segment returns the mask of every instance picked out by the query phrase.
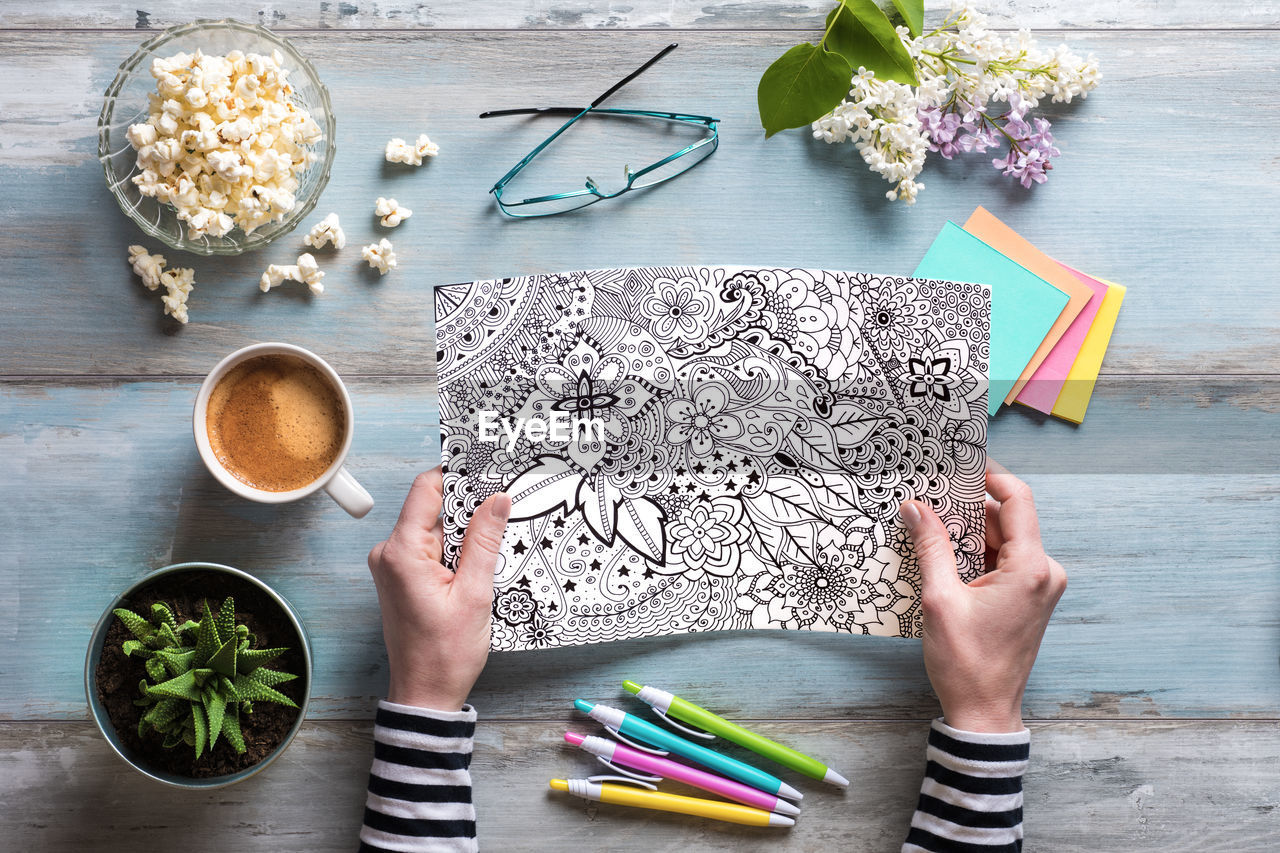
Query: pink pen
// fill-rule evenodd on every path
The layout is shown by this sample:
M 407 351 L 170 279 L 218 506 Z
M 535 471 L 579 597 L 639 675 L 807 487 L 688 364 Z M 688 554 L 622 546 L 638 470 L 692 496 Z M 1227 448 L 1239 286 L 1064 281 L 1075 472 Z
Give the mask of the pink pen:
M 786 815 L 799 815 L 801 810 L 792 803 L 747 785 L 658 756 L 645 753 L 605 737 L 585 736 L 572 732 L 565 732 L 565 740 L 598 757 L 601 762 L 618 770 L 614 763 L 655 775 L 646 781 L 657 781 L 663 776 L 753 807 Z M 619 770 L 631 776 L 636 775 Z

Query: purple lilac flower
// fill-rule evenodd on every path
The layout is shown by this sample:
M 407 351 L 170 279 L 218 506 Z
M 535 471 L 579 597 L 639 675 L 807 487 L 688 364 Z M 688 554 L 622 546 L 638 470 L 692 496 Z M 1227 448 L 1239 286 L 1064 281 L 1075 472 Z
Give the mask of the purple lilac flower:
M 937 107 L 918 109 L 917 115 L 928 138 L 930 151 L 937 152 L 946 159 L 952 159 L 960 150 L 956 142 L 956 137 L 962 125 L 960 116 L 954 112 L 944 112 Z
M 988 148 L 1000 145 L 1000 138 L 995 129 L 984 125 L 973 129 L 972 133 L 962 135 L 957 142 L 961 151 L 984 153 Z
M 1004 122 L 1003 132 L 1012 140 L 1006 157 L 993 159 L 991 164 L 1005 175 L 1015 177 L 1027 189 L 1034 183 L 1044 183 L 1047 179 L 1047 172 L 1053 168 L 1050 160 L 1061 153 L 1054 144 L 1049 122 L 1042 118 L 1034 118 L 1030 124 L 1025 120 L 1026 106 L 1018 93 L 1014 93 L 1009 99 L 1009 110 L 1002 118 Z

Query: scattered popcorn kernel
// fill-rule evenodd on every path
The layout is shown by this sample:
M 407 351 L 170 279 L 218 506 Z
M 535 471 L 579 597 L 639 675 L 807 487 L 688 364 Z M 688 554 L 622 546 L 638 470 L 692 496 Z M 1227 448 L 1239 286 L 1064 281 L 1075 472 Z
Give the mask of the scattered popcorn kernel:
M 362 248 L 362 258 L 369 263 L 370 267 L 378 270 L 382 276 L 392 269 L 396 268 L 397 262 L 392 243 L 383 237 L 378 243 L 367 245 Z
M 395 227 L 412 215 L 412 210 L 405 208 L 401 208 L 395 199 L 379 197 L 376 201 L 375 214 L 381 217 L 381 225 L 385 227 Z
M 132 245 L 128 247 L 129 261 L 134 271 L 149 290 L 156 291 L 162 284 L 167 292 L 160 297 L 164 307 L 164 313 L 173 317 L 180 323 L 187 324 L 189 320 L 187 305 L 187 298 L 194 286 L 194 270 L 186 268 L 165 269 L 166 260 L 162 255 L 148 253 L 144 246 Z
M 338 214 L 330 213 L 320 222 L 316 224 L 304 238 L 304 244 L 313 248 L 319 249 L 331 243 L 336 250 L 344 248 L 346 241 L 345 234 L 340 225 Z
M 310 253 L 304 253 L 297 258 L 298 280 L 307 285 L 312 294 L 318 295 L 324 291 L 324 287 L 321 281 L 325 274 L 319 270 L 316 260 Z
M 319 270 L 317 260 L 309 253 L 304 253 L 297 258 L 297 262 L 292 265 L 269 265 L 260 279 L 259 287 L 262 292 L 266 292 L 288 280 L 296 281 L 306 284 L 312 295 L 318 295 L 325 290 L 321 281 L 325 274 Z
M 282 265 L 270 264 L 261 277 L 259 285 L 261 292 L 267 292 L 271 289 L 280 285 L 286 280 L 297 280 L 298 272 L 296 265 Z
M 154 291 L 160 286 L 160 277 L 166 263 L 165 257 L 158 254 L 149 254 L 142 245 L 132 245 L 128 247 L 129 261 L 135 274 L 139 277 L 148 290 Z
M 433 157 L 439 154 L 439 146 L 432 142 L 426 134 L 420 134 L 413 145 L 408 144 L 403 138 L 393 138 L 386 144 L 385 153 L 385 159 L 389 162 L 417 166 L 421 165 L 424 157 Z

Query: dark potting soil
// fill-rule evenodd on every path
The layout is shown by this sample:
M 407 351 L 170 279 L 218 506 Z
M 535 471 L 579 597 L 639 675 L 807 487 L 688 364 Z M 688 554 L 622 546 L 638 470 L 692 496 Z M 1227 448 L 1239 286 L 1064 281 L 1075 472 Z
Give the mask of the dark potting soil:
M 196 761 L 194 748 L 184 743 L 166 750 L 158 733 L 149 730 L 141 739 L 136 728 L 145 709 L 133 704 L 139 696 L 139 682 L 147 677 L 142 658 L 124 656 L 120 646 L 133 636 L 118 618 L 113 617 L 95 673 L 98 696 L 122 742 L 150 768 L 196 778 L 226 775 L 254 765 L 270 754 L 285 738 L 297 718 L 298 709 L 263 701 L 253 702 L 253 713 L 239 717 L 246 751 L 239 755 L 223 736 Z M 300 705 L 307 688 L 301 642 L 286 614 L 262 590 L 234 576 L 212 571 L 195 570 L 167 575 L 135 592 L 122 606 L 148 618 L 153 603 L 166 602 L 180 624 L 187 619 L 200 620 L 204 599 L 215 613 L 228 594 L 235 599 L 237 624 L 244 623 L 256 637 L 255 648 L 287 646 L 289 650 L 266 666 L 299 676 L 274 687 Z

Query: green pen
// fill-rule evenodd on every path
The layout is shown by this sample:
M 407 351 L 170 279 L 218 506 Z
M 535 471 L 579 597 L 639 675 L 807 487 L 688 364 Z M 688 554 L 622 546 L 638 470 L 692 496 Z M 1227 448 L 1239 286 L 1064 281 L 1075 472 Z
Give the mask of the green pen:
M 757 734 L 666 691 L 627 680 L 623 685 L 625 689 L 650 706 L 655 713 L 686 733 L 705 738 L 708 733 L 737 744 L 786 767 L 809 777 L 842 787 L 848 787 L 849 783 L 847 779 L 818 760 Z M 704 732 L 693 731 L 673 722 L 672 717 L 699 728 Z

